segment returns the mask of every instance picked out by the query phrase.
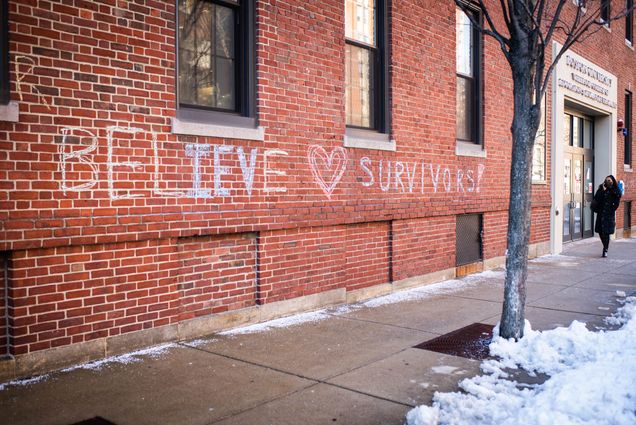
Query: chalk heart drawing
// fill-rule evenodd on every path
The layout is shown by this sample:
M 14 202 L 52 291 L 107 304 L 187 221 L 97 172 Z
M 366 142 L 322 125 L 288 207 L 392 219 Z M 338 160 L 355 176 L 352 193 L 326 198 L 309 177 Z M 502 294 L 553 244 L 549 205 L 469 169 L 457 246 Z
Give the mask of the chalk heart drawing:
M 316 145 L 311 145 L 308 150 L 308 159 L 313 176 L 316 181 L 329 199 L 335 188 L 341 179 L 347 167 L 347 153 L 345 149 L 341 147 L 335 147 L 329 154 L 322 146 Z

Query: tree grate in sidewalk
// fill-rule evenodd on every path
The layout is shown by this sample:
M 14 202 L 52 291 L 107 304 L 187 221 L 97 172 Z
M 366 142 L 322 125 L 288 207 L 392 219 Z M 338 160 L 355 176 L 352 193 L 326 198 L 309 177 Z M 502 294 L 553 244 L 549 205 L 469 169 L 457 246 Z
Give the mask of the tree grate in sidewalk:
M 492 339 L 492 335 L 493 326 L 480 323 L 474 323 L 465 327 L 440 336 L 415 346 L 414 348 L 422 349 L 471 359 L 482 360 L 489 357 L 489 351 L 488 347 Z
M 99 416 L 96 416 L 96 417 L 85 420 L 71 424 L 72 425 L 117 425 Z

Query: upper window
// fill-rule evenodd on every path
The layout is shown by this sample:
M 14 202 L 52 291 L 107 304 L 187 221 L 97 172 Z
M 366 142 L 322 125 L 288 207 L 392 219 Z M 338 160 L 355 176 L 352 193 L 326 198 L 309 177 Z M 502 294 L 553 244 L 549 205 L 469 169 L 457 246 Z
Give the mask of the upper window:
M 633 32 L 634 20 L 633 22 L 634 11 L 632 10 L 634 6 L 634 0 L 626 0 L 626 7 L 628 12 L 626 14 L 626 28 L 625 39 L 631 44 L 633 44 Z
M 10 99 L 9 83 L 9 41 L 8 4 L 8 0 L 1 0 L 0 3 L 0 104 L 7 105 Z
M 632 95 L 631 91 L 625 91 L 625 121 L 624 125 L 627 132 L 625 136 L 624 159 L 624 164 L 631 166 L 632 162 L 632 116 L 633 112 Z
M 387 26 L 385 0 L 345 0 L 345 81 L 346 87 L 345 100 L 346 122 L 347 126 L 386 132 L 388 128 L 388 70 L 386 58 L 387 32 Z
M 179 108 L 212 112 L 219 112 L 248 117 L 254 117 L 255 106 L 253 22 L 253 2 L 245 0 L 179 0 L 178 21 L 178 96 Z
M 609 26 L 610 24 L 611 10 L 611 5 L 610 7 L 611 1 L 609 0 L 601 0 L 600 11 L 600 20 L 605 23 L 605 25 Z
M 481 57 L 481 39 L 479 31 L 472 21 L 479 22 L 481 17 L 477 11 L 472 11 L 469 17 L 461 8 L 456 8 L 456 136 L 458 140 L 477 144 L 481 143 L 480 133 L 481 129 L 480 115 L 481 103 L 481 84 L 480 79 Z

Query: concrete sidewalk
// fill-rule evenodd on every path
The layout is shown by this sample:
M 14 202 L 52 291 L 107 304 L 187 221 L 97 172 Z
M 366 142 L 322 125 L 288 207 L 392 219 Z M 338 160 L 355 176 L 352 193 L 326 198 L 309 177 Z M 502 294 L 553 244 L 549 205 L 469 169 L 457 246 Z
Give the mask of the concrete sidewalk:
M 500 317 L 504 273 L 500 271 L 491 271 L 441 285 L 447 290 L 432 291 L 430 286 L 362 304 L 329 309 L 309 316 L 310 320 L 292 325 L 212 336 L 208 339 L 176 344 L 136 357 L 136 362 L 125 362 L 126 357 L 92 368 L 58 372 L 30 385 L 10 385 L 0 392 L 0 423 L 5 424 L 183 424 L 361 424 L 401 424 L 407 411 L 419 404 L 430 403 L 434 392 L 457 390 L 457 381 L 479 373 L 479 361 L 413 348 L 420 343 L 474 323 L 496 324 Z M 604 328 L 603 319 L 620 307 L 621 293 L 636 295 L 636 239 L 612 240 L 609 259 L 600 258 L 601 245 L 597 238 L 567 245 L 563 254 L 538 258 L 530 262 L 526 316 L 534 328 L 543 330 L 568 325 L 574 320 L 585 321 L 591 329 Z

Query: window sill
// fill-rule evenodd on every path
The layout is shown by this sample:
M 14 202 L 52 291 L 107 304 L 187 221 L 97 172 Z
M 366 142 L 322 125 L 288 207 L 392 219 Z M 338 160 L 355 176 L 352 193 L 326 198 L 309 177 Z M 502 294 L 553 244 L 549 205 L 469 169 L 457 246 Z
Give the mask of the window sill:
M 14 101 L 10 101 L 7 105 L 0 105 L 0 121 L 5 122 L 19 122 L 19 107 L 18 102 Z
M 533 185 L 547 185 L 547 181 L 545 180 L 532 180 L 531 183 Z
M 253 140 L 264 141 L 264 127 L 258 127 L 254 128 L 248 127 L 211 124 L 200 122 L 187 121 L 177 118 L 172 118 L 172 133 L 177 134 L 234 139 Z
M 394 140 L 390 140 L 389 134 L 381 133 L 369 130 L 347 128 L 344 137 L 344 147 L 389 151 L 396 152 L 396 144 Z
M 627 172 L 631 172 L 629 173 L 633 172 L 633 170 L 632 166 L 628 164 L 624 164 L 624 171 Z
M 456 156 L 467 156 L 485 158 L 487 157 L 486 150 L 480 145 L 472 143 L 460 141 L 457 141 L 456 146 Z
M 633 43 L 626 39 L 625 40 L 625 45 L 632 50 L 634 50 L 634 48 Z

